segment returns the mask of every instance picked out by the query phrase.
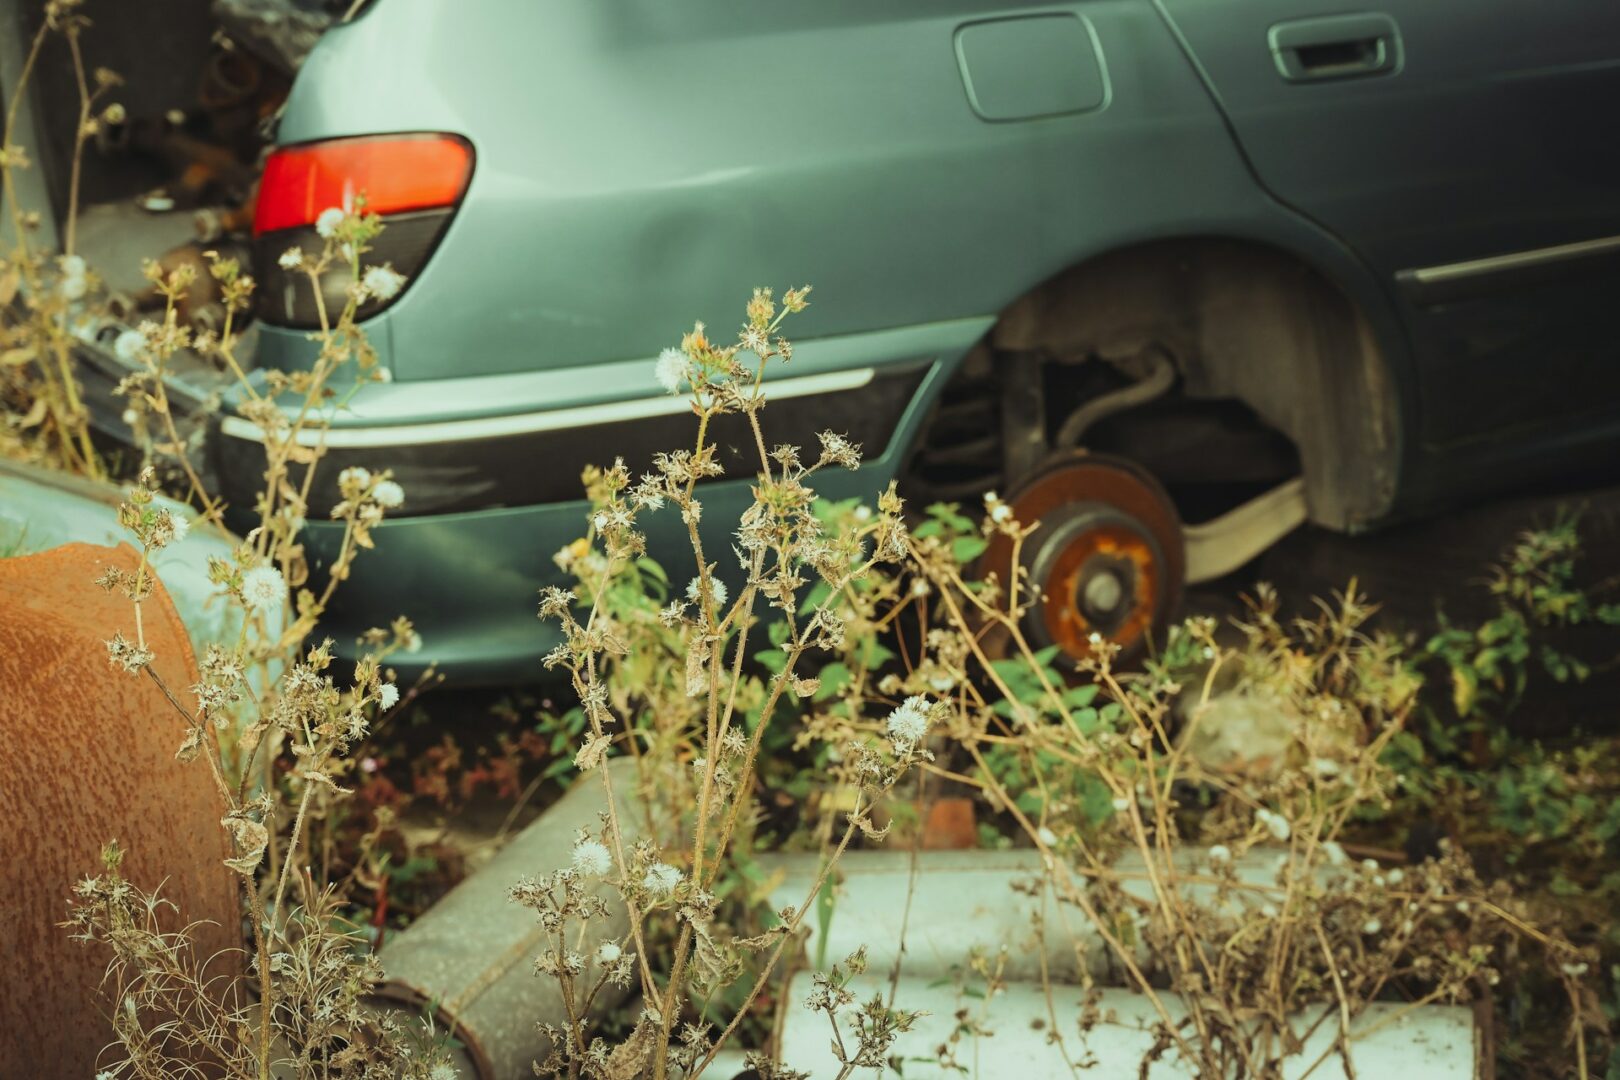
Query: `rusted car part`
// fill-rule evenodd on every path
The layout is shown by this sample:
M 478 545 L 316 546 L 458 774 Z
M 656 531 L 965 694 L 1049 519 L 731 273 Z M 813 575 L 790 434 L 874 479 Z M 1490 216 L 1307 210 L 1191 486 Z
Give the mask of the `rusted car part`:
M 1144 350 L 1139 356 L 1140 365 L 1145 369 L 1135 382 L 1119 389 L 1088 400 L 1072 411 L 1059 427 L 1053 441 L 1055 446 L 1061 448 L 1079 448 L 1088 429 L 1099 421 L 1151 401 L 1165 394 L 1174 386 L 1176 375 L 1174 364 L 1163 350 L 1155 346 Z
M 127 853 L 121 873 L 145 889 L 158 889 L 179 908 L 165 928 L 202 919 L 192 933 L 198 958 L 209 958 L 208 975 L 235 975 L 241 966 L 237 885 L 222 861 L 230 855 L 220 821 L 225 808 L 204 767 L 175 760 L 183 725 L 154 680 L 109 669 L 105 643 L 117 631 L 136 641 L 133 607 L 125 597 L 98 589 L 93 582 L 110 564 L 132 573 L 139 563 L 134 549 L 76 544 L 0 561 L 0 816 L 6 835 L 4 884 L 0 888 L 0 954 L 7 966 L 0 984 L 0 1077 L 89 1077 L 96 1073 L 98 1053 L 112 1036 L 104 1015 L 113 1007 L 98 991 L 108 954 L 71 941 L 60 924 L 71 887 L 83 876 L 100 872 L 102 846 L 115 837 Z M 160 583 L 143 606 L 145 642 L 154 653 L 153 670 L 179 694 L 199 680 L 185 627 Z
M 33 553 L 70 543 L 121 544 L 130 535 L 117 521 L 117 508 L 125 493 L 118 487 L 11 461 L 0 461 L 0 552 Z M 210 642 L 234 643 L 241 634 L 241 608 L 227 603 L 209 577 L 209 559 L 230 559 L 238 540 L 224 529 L 195 520 L 191 510 L 180 503 L 162 499 L 158 504 L 192 523 L 185 542 L 172 544 L 149 555 L 149 563 L 166 589 L 166 594 L 190 634 L 194 654 Z M 280 669 L 272 664 L 271 675 L 275 678 Z
M 441 1031 L 447 1029 L 464 1048 L 463 1075 L 485 1080 L 503 1080 L 532 1075 L 532 1063 L 547 1058 L 551 1044 L 537 1028 L 538 1023 L 565 1024 L 566 1014 L 556 981 L 538 975 L 533 967 L 545 936 L 533 911 L 510 902 L 510 890 L 522 877 L 536 878 L 571 864 L 573 846 L 581 829 L 600 830 L 607 803 L 599 776 L 583 775 L 566 795 L 512 841 L 483 868 L 463 882 L 401 934 L 391 939 L 379 954 L 387 978 L 378 991 L 378 1007 L 393 1009 L 404 1020 L 431 1011 Z M 641 835 L 642 812 L 637 805 L 635 762 L 624 758 L 610 765 L 625 846 Z M 610 918 L 593 924 L 594 940 L 619 940 L 628 930 L 628 919 L 615 891 L 603 884 L 599 892 L 609 903 Z M 594 1008 L 605 1012 L 625 996 L 608 986 L 598 996 Z M 585 979 L 593 978 L 594 960 L 589 962 Z
M 1186 577 L 1181 525 L 1172 502 L 1153 478 L 1131 462 L 1102 455 L 1075 453 L 1052 461 L 1009 496 L 1008 501 L 1018 522 L 1039 524 L 1017 549 L 1019 565 L 1042 598 L 1026 619 L 1025 632 L 1037 646 L 1057 645 L 1071 658 L 1084 658 L 1094 651 L 1093 634 L 1118 646 L 1126 659 L 1138 654 L 1175 608 Z M 1014 543 L 998 533 L 983 556 L 984 566 L 1005 582 L 1012 580 Z
M 1115 252 L 1056 276 L 1005 311 L 989 338 L 995 354 L 1037 353 L 1052 356 L 1130 357 L 1152 346 L 1164 349 L 1176 365 L 1181 396 L 1194 401 L 1239 400 L 1296 446 L 1308 494 L 1310 520 L 1336 530 L 1353 530 L 1390 512 L 1401 453 L 1399 402 L 1373 332 L 1356 306 L 1315 270 L 1273 249 L 1231 239 L 1157 241 Z

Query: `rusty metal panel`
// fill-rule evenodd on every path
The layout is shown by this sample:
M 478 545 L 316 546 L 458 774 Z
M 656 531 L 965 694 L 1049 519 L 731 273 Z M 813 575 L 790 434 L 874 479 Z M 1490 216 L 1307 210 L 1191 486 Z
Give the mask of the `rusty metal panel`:
M 176 920 L 208 920 L 196 935 L 199 957 L 241 946 L 236 884 L 221 863 L 228 853 L 220 824 L 223 806 L 203 763 L 182 764 L 174 758 L 183 733 L 179 718 L 152 680 L 110 669 L 104 643 L 116 630 L 135 640 L 132 604 L 92 584 L 109 564 L 133 572 L 139 558 L 132 549 L 72 544 L 40 554 L 0 560 L 0 823 L 0 953 L 7 967 L 0 988 L 0 1077 L 90 1077 L 111 1031 L 104 1017 L 111 1005 L 98 994 L 106 953 L 70 941 L 62 922 L 69 892 L 79 877 L 99 871 L 101 846 L 114 837 L 127 850 L 123 876 L 147 889 L 157 888 L 179 908 Z M 199 680 L 187 632 L 160 585 L 143 607 L 146 641 L 155 654 L 154 669 L 179 695 Z M 240 969 L 240 952 L 214 960 L 210 974 Z

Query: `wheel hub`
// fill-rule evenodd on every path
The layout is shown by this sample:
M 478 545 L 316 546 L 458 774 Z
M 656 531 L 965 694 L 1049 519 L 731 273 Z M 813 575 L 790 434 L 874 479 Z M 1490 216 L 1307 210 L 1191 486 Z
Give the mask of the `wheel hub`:
M 1023 631 L 1037 647 L 1056 645 L 1073 660 L 1091 656 L 1097 638 L 1117 645 L 1126 659 L 1139 655 L 1179 602 L 1185 567 L 1180 522 L 1168 497 L 1151 477 L 1129 461 L 1079 453 L 1062 457 L 1036 473 L 1008 500 L 1018 520 L 1027 526 L 1039 522 L 1017 551 L 1019 568 L 1038 597 L 1025 621 Z M 986 553 L 987 565 L 1007 581 L 1014 556 L 1012 541 L 998 535 Z

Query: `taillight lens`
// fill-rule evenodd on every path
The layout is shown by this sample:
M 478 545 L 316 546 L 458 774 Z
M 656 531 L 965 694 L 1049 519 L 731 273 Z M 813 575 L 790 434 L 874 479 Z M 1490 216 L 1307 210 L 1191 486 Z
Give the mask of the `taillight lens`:
M 440 133 L 346 138 L 277 149 L 267 161 L 260 184 L 254 219 L 255 260 L 260 282 L 258 315 L 269 323 L 297 328 L 318 327 L 319 311 L 309 279 L 302 271 L 283 271 L 278 260 L 290 247 L 301 247 L 307 255 L 316 255 L 324 245 L 314 226 L 319 215 L 328 208 L 352 206 L 362 196 L 366 210 L 384 217 L 385 227 L 364 260 L 367 265 L 387 263 L 413 281 L 442 236 L 465 193 L 472 174 L 474 157 L 471 145 L 460 137 Z M 328 314 L 341 310 L 348 284 L 346 270 L 327 273 L 322 282 Z M 396 301 L 403 291 L 386 301 L 369 300 L 359 308 L 359 318 L 370 317 Z

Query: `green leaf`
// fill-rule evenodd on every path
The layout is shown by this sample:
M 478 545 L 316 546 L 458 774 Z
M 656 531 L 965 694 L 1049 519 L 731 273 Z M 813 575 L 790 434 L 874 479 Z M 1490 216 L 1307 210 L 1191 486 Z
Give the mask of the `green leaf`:
M 894 658 L 895 654 L 880 643 L 876 637 L 871 637 L 861 642 L 859 659 L 861 664 L 868 669 L 874 669 L 880 667 L 889 660 Z
M 847 665 L 840 661 L 834 661 L 824 666 L 819 673 L 820 684 L 812 699 L 817 702 L 824 701 L 836 695 L 850 681 L 852 674 Z
M 818 892 L 815 903 L 818 932 L 817 937 L 815 966 L 819 969 L 826 969 L 826 953 L 829 937 L 830 924 L 836 905 L 836 898 L 833 879 L 830 874 Z
M 1063 702 L 1066 707 L 1072 710 L 1090 705 L 1099 692 L 1099 688 L 1095 683 L 1069 688 L 1063 695 Z
M 963 536 L 952 542 L 952 557 L 960 564 L 966 564 L 971 562 L 986 550 L 988 546 L 988 541 L 979 536 Z
M 804 600 L 801 604 L 798 612 L 801 616 L 808 614 L 821 605 L 831 596 L 832 590 L 831 585 L 823 580 L 815 583 L 809 590 Z

